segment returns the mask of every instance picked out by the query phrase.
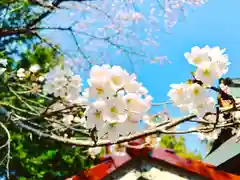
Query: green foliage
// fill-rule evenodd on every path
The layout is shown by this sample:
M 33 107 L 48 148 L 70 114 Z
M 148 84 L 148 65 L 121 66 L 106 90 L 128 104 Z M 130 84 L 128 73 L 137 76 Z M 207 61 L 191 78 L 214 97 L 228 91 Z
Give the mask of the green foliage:
M 93 164 L 93 160 L 88 157 L 86 149 L 81 147 L 72 147 L 72 146 L 39 137 L 25 131 L 21 131 L 12 124 L 6 123 L 11 135 L 11 159 L 9 168 L 13 173 L 10 179 L 26 179 L 30 180 L 43 179 L 63 179 L 77 173 L 82 170 L 89 167 Z M 9 72 L 16 68 L 23 68 L 27 69 L 34 64 L 38 64 L 41 66 L 40 75 L 43 74 L 56 64 L 62 63 L 63 58 L 57 52 L 50 48 L 39 45 L 34 45 L 32 49 L 21 54 L 21 61 L 13 61 L 13 59 L 9 58 Z M 0 98 L 3 102 L 7 98 L 7 102 L 19 108 L 26 106 L 18 99 L 10 94 L 8 88 L 4 91 L 1 87 Z M 26 99 L 27 102 L 33 106 L 37 107 L 42 104 L 43 98 L 31 95 L 26 97 L 22 95 L 21 97 Z M 4 133 L 0 131 L 0 143 L 4 144 L 7 140 Z M 29 80 L 17 82 L 17 80 L 11 79 L 11 84 L 14 80 L 19 84 L 27 86 L 29 81 Z M 0 159 L 3 159 L 6 154 L 6 151 L 0 151 Z M 5 174 L 4 167 L 1 167 L 0 175 Z M 4 54 L 0 54 L 0 57 L 4 57 Z M 19 89 L 15 89 L 17 93 Z M 39 123 L 43 123 L 40 119 Z M 5 78 L 12 78 L 10 76 Z
M 181 136 L 179 137 L 178 138 L 172 135 L 172 136 L 165 135 L 161 137 L 160 146 L 166 148 L 168 148 L 174 150 L 176 154 L 182 157 L 192 159 L 196 159 L 201 160 L 202 158 L 200 153 L 195 153 L 188 151 L 186 145 L 185 146 L 185 141 L 184 137 Z
M 38 18 L 39 16 L 44 10 L 31 3 L 27 0 L 0 0 L 0 23 L 1 29 L 19 29 L 25 27 Z M 8 56 L 16 57 L 27 49 L 31 49 L 33 44 L 35 44 L 39 43 L 39 38 L 34 35 L 35 34 L 27 33 L 23 34 L 19 33 L 19 34 L 10 35 L 6 36 L 1 36 L 0 39 L 0 51 L 4 51 L 4 53 Z
M 11 124 L 6 123 L 11 135 L 11 160 L 9 166 L 10 171 L 13 172 L 11 179 L 27 180 L 50 179 L 63 179 L 77 173 L 82 170 L 88 168 L 94 164 L 93 160 L 86 154 L 86 149 L 81 147 L 74 147 L 30 134 L 25 131 L 21 131 Z M 46 73 L 50 68 L 56 64 L 63 63 L 63 58 L 54 49 L 45 47 L 37 44 L 40 41 L 31 34 L 19 35 L 21 34 L 5 37 L 0 37 L 0 58 L 8 58 L 8 70 L 9 74 L 4 77 L 0 80 L 7 82 L 8 79 L 12 77 L 10 73 L 12 69 L 21 68 L 27 69 L 34 64 L 38 64 L 42 67 L 39 75 Z M 41 11 L 40 7 L 36 10 L 33 5 L 26 0 L 0 0 L 0 15 L 1 28 L 17 28 L 25 26 L 37 18 Z M 202 156 L 188 152 L 185 146 L 183 138 L 176 139 L 174 136 L 163 136 L 161 143 L 161 146 L 175 150 L 177 154 L 189 158 L 196 159 L 200 159 Z M 0 97 L 1 101 L 7 102 L 20 108 L 27 109 L 26 105 L 22 103 L 20 99 L 12 95 L 8 88 L 1 87 Z M 22 98 L 31 105 L 38 110 L 39 105 L 43 104 L 43 98 L 33 95 L 29 96 L 21 94 Z M 30 81 L 19 81 L 15 79 L 11 79 L 11 82 L 16 82 L 18 84 L 27 86 Z M 0 131 L 0 144 L 4 144 L 6 140 L 4 133 Z M 11 87 L 20 94 L 30 89 L 18 89 L 13 84 Z M 0 151 L 0 158 L 3 159 L 6 154 L 5 151 Z M 5 174 L 4 167 L 1 167 L 2 174 Z M 16 61 L 15 56 L 19 57 L 21 61 Z M 23 113 L 24 117 L 28 115 Z M 42 123 L 41 118 L 39 123 Z
M 48 72 L 50 68 L 51 68 L 54 66 L 63 62 L 63 57 L 58 54 L 54 49 L 45 47 L 40 45 L 33 45 L 33 46 L 32 50 L 28 50 L 25 52 L 21 54 L 21 61 L 19 61 L 17 69 L 18 68 L 20 68 L 29 69 L 31 65 L 35 64 L 39 64 L 41 68 L 41 72 L 44 73 Z
M 12 175 L 11 179 L 48 179 L 62 179 L 78 173 L 78 172 L 91 166 L 93 162 L 87 155 L 86 149 L 79 147 L 75 147 L 49 140 L 37 137 L 26 132 L 20 132 L 16 129 L 14 127 L 11 133 L 12 138 L 11 147 L 11 154 L 12 158 L 10 164 L 10 169 L 16 172 Z

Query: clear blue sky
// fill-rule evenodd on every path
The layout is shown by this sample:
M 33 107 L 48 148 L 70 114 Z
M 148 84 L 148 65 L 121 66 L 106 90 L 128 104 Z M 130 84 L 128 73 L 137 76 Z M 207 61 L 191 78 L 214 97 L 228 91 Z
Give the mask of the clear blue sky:
M 240 22 L 238 19 L 240 16 L 240 1 L 236 0 L 209 0 L 209 2 L 203 6 L 189 13 L 187 19 L 183 22 L 176 25 L 172 30 L 172 34 L 170 35 L 165 34 L 161 35 L 161 45 L 159 51 L 163 54 L 168 56 L 172 60 L 172 64 L 160 67 L 156 65 L 149 65 L 145 64 L 140 68 L 139 78 L 148 88 L 155 100 L 160 101 L 167 100 L 166 93 L 168 92 L 170 83 L 179 83 L 190 77 L 189 73 L 192 70 L 192 66 L 188 64 L 183 55 L 183 53 L 190 50 L 192 46 L 196 45 L 201 46 L 207 45 L 212 46 L 219 46 L 226 49 L 232 64 L 231 65 L 229 71 L 226 76 L 235 77 L 240 77 L 240 58 L 239 54 L 240 50 Z M 200 141 L 193 135 L 186 135 L 187 145 L 191 150 L 198 149 L 205 155 L 205 150 L 204 146 L 200 145 Z M 179 115 L 178 111 L 171 110 L 171 113 L 175 116 Z
M 229 55 L 229 58 L 232 64 L 227 75 L 231 77 L 240 77 L 240 73 L 239 69 L 240 63 L 239 58 L 240 46 L 240 21 L 238 20 L 240 16 L 240 0 L 209 0 L 209 2 L 201 7 L 196 9 L 192 9 L 188 11 L 188 16 L 186 20 L 177 24 L 171 31 L 171 35 L 163 32 L 159 34 L 161 40 L 158 54 L 166 55 L 172 62 L 172 64 L 166 64 L 162 65 L 156 64 L 144 64 L 138 65 L 137 72 L 139 80 L 146 86 L 156 102 L 168 101 L 167 94 L 170 83 L 180 83 L 190 77 L 190 72 L 194 69 L 184 58 L 183 53 L 189 51 L 194 45 L 203 46 L 207 45 L 212 46 L 219 46 L 222 48 L 226 48 Z M 186 142 L 189 149 L 193 151 L 197 149 L 199 151 L 204 155 L 205 153 L 205 147 L 203 146 L 195 135 L 186 135 Z M 68 48 L 74 47 L 74 44 L 67 38 L 62 38 L 61 45 L 63 41 Z M 181 115 L 178 110 L 172 109 L 169 112 L 175 117 L 183 116 Z M 130 70 L 131 69 L 127 61 L 123 61 L 119 64 Z M 187 124 L 183 127 L 186 128 Z M 59 14 L 57 18 L 59 19 Z

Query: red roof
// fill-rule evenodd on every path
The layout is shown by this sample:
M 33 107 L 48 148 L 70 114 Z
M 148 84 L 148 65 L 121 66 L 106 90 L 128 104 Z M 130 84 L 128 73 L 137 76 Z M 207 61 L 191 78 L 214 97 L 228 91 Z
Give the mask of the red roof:
M 173 151 L 165 149 L 144 147 L 143 149 L 130 148 L 126 151 L 129 153 L 123 156 L 110 155 L 103 158 L 101 163 L 89 169 L 82 172 L 78 175 L 72 177 L 72 180 L 100 180 L 127 162 L 137 157 L 143 157 L 163 161 L 175 166 L 200 175 L 209 179 L 214 180 L 240 180 L 240 176 L 235 175 L 218 170 L 217 171 L 215 166 L 202 162 L 198 160 L 193 160 L 185 159 L 176 155 Z

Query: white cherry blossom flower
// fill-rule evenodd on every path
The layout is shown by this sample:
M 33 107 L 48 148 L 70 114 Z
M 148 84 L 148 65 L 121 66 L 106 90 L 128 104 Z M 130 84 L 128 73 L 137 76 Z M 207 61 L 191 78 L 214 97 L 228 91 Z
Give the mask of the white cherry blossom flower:
M 43 76 L 39 76 L 38 81 L 43 82 L 44 81 L 44 77 Z
M 206 98 L 206 89 L 199 85 L 200 84 L 194 83 L 190 85 L 189 86 L 187 90 L 188 91 L 189 99 L 190 99 L 192 103 L 201 104 Z
M 126 121 L 127 115 L 126 111 L 127 107 L 127 105 L 123 98 L 121 97 L 115 97 L 117 98 L 112 98 L 106 101 L 106 107 L 103 112 L 104 114 L 104 120 L 105 120 L 110 123 L 121 123 L 125 121 Z
M 0 75 L 2 75 L 6 70 L 6 68 L 1 68 L 0 66 Z
M 170 99 L 173 103 L 173 104 L 177 106 L 188 103 L 189 101 L 188 90 L 187 92 L 189 85 L 190 87 L 190 85 L 182 83 L 180 84 L 172 84 L 170 85 L 171 89 L 169 90 L 168 95 L 170 98 Z
M 110 66 L 105 65 L 101 66 L 95 65 L 91 68 L 89 75 L 90 75 L 90 79 L 102 79 L 102 81 L 108 81 L 110 78 Z
M 0 64 L 4 67 L 6 67 L 8 63 L 7 59 L 0 58 Z
M 97 100 L 89 106 L 85 112 L 86 120 L 86 124 L 87 128 L 91 128 L 96 127 L 98 131 L 100 129 L 101 129 L 104 124 L 104 119 L 103 112 L 106 107 L 106 102 L 102 100 Z
M 88 149 L 88 153 L 91 157 L 91 158 L 95 159 L 97 155 L 99 155 L 101 153 L 102 149 L 102 147 L 92 147 L 94 148 L 90 148 Z
M 145 98 L 145 102 L 150 106 L 151 106 L 153 98 L 151 95 L 147 95 Z
M 131 93 L 129 93 L 124 97 L 126 102 L 127 102 L 127 108 L 129 112 L 142 113 L 144 113 L 149 110 L 150 106 L 150 104 L 143 99 L 137 94 Z
M 26 76 L 26 72 L 25 69 L 21 68 L 17 71 L 17 77 L 21 79 L 22 79 Z
M 208 62 L 209 60 L 208 52 L 206 52 L 199 47 L 196 46 L 192 48 L 190 53 L 188 52 L 187 51 L 184 55 L 186 59 L 187 59 L 190 64 L 197 66 L 204 62 Z
M 4 59 L 0 58 L 0 63 L 3 67 L 0 67 L 0 75 L 2 75 L 6 70 L 5 66 L 6 67 L 8 63 L 7 59 Z
M 58 88 L 54 90 L 54 96 L 57 97 L 65 98 L 66 94 L 66 88 Z
M 107 139 L 111 141 L 112 142 L 116 142 L 119 138 L 119 136 L 126 133 L 127 131 L 125 124 L 126 123 L 107 123 L 109 122 L 105 123 L 103 127 L 100 129 L 99 129 L 98 133 L 98 137 L 100 138 L 104 136 L 106 133 L 107 135 Z
M 209 112 L 210 113 L 216 113 L 216 104 L 215 100 L 211 97 L 207 97 L 209 98 L 206 98 L 204 102 L 200 104 L 193 104 L 189 109 L 190 112 L 195 114 L 199 116 L 199 117 L 203 117 L 205 114 Z
M 136 77 L 135 74 L 131 74 L 128 78 L 124 84 L 124 90 L 128 93 L 134 93 L 139 92 L 139 90 L 142 86 L 141 84 L 136 81 Z
M 115 94 L 116 94 L 115 88 L 114 90 L 110 85 L 109 81 L 103 81 L 103 79 L 91 79 L 91 83 L 88 85 L 90 85 L 89 88 L 89 97 L 94 98 L 105 98 L 113 96 Z
M 55 66 L 45 77 L 46 82 L 45 80 L 43 87 L 44 92 L 48 94 L 52 94 L 56 97 L 60 97 L 70 102 L 72 102 L 79 98 L 80 96 L 81 89 L 82 83 L 81 84 L 82 81 L 79 75 L 73 75 L 73 72 L 72 72 L 70 67 L 66 66 L 66 67 Z
M 69 81 L 67 87 L 67 95 L 66 99 L 73 101 L 77 99 L 80 95 L 82 83 L 81 83 L 82 81 L 79 75 L 74 75 L 76 76 L 72 76 Z
M 74 116 L 72 115 L 64 115 L 63 119 L 62 120 L 64 124 L 68 126 L 71 125 L 72 121 L 74 120 Z
M 212 62 L 216 64 L 218 69 L 218 78 L 219 78 L 223 75 L 228 71 L 228 67 L 230 64 L 229 60 L 228 62 L 228 56 L 226 54 L 222 54 L 225 52 L 225 49 L 220 49 L 219 47 L 215 47 L 211 48 L 209 46 L 205 46 L 203 49 L 207 52 L 208 52 L 209 58 L 210 56 L 211 62 Z
M 146 94 L 148 94 L 148 90 L 143 86 L 140 86 L 137 92 L 138 93 L 144 96 L 148 96 L 149 99 L 149 95 Z M 152 98 L 151 97 L 151 99 L 152 99 Z
M 128 79 L 129 74 L 125 71 L 119 66 L 113 66 L 110 70 L 110 82 L 113 87 L 115 90 L 116 91 L 117 91 L 122 88 L 123 88 L 123 87 L 125 83 Z
M 210 62 L 205 62 L 203 63 L 198 66 L 195 74 L 195 78 L 198 80 L 202 81 L 204 84 L 209 86 L 214 85 L 214 84 L 218 78 L 218 68 L 216 64 L 209 61 Z
M 39 71 L 41 69 L 39 65 L 37 64 L 33 64 L 35 65 L 32 65 L 29 69 L 30 72 L 35 73 Z

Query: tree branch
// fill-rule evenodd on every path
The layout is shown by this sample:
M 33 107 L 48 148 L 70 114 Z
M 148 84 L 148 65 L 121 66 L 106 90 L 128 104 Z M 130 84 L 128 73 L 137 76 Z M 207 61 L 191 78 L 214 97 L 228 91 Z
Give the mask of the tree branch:
M 0 121 L 0 126 L 3 128 L 7 135 L 7 139 L 8 138 L 6 143 L 0 147 L 0 149 L 1 149 L 7 146 L 7 152 L 6 159 L 7 157 L 6 168 L 7 177 L 9 180 L 9 167 L 10 157 L 11 159 L 10 154 L 10 152 L 11 148 L 10 150 L 11 146 L 10 148 L 11 137 L 9 132 L 6 126 L 1 122 Z
M 1 28 L 0 31 L 0 38 L 3 37 L 15 35 L 22 35 L 20 34 L 32 35 L 33 33 L 32 29 L 28 28 L 14 28 L 10 29 L 12 28 L 6 28 L 8 29 Z
M 26 26 L 27 29 L 35 26 L 39 23 L 45 18 L 50 15 L 53 11 L 54 10 L 62 3 L 65 2 L 71 2 L 69 1 L 75 2 L 73 1 L 77 2 L 81 2 L 86 1 L 88 0 L 53 0 L 52 4 L 51 5 L 47 5 L 52 7 L 54 8 L 50 8 L 45 12 L 43 13 L 34 20 L 31 22 Z
M 212 130 L 212 126 L 208 127 L 204 127 L 196 128 L 190 130 L 178 131 L 174 131 L 168 130 L 182 123 L 192 119 L 196 117 L 196 115 L 189 115 L 189 116 L 168 122 L 167 124 L 163 124 L 162 126 L 156 126 L 156 128 L 149 129 L 144 131 L 140 133 L 136 133 L 132 135 L 120 137 L 116 142 L 112 142 L 108 140 L 100 140 L 95 143 L 90 138 L 82 140 L 73 137 L 71 138 L 66 138 L 52 134 L 47 134 L 37 129 L 31 127 L 25 124 L 21 121 L 15 121 L 13 122 L 21 128 L 25 129 L 42 137 L 48 138 L 68 144 L 70 144 L 88 147 L 92 147 L 103 146 L 122 143 L 125 142 L 130 141 L 143 137 L 158 133 L 167 134 L 184 134 L 197 132 L 206 131 L 210 131 Z M 239 122 L 231 122 L 233 123 L 224 124 L 220 124 L 215 126 L 216 128 L 220 128 L 229 127 L 238 124 L 240 124 Z M 237 110 L 234 108 L 229 108 L 221 110 L 221 113 L 232 111 L 233 111 Z M 240 108 L 239 104 L 237 108 Z M 208 123 L 212 125 L 212 122 Z

